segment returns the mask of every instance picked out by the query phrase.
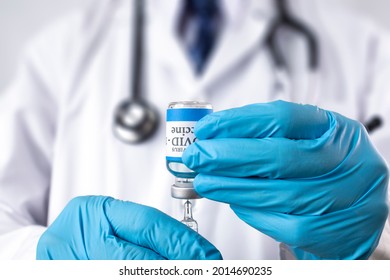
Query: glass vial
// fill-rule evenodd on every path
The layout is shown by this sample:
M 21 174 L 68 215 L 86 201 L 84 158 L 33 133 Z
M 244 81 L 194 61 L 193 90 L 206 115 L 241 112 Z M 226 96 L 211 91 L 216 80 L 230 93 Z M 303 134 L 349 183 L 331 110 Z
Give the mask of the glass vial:
M 182 161 L 182 155 L 187 147 L 196 141 L 194 131 L 195 123 L 208 114 L 213 113 L 212 105 L 206 102 L 190 101 L 184 101 L 180 102 L 174 102 L 170 103 L 167 110 L 166 123 L 166 165 L 169 172 L 175 176 L 175 183 L 172 185 L 171 192 L 172 197 L 180 199 L 193 199 L 200 198 L 198 194 L 194 191 L 193 184 L 193 178 L 195 178 L 196 174 L 195 172 L 185 166 Z

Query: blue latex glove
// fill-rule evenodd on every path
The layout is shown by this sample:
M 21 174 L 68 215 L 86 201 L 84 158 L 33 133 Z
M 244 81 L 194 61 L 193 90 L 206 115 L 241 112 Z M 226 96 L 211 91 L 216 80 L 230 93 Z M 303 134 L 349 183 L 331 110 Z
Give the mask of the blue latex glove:
M 178 221 L 153 208 L 148 207 L 133 203 L 117 200 L 110 197 L 96 196 L 74 198 L 41 237 L 37 247 L 37 259 L 60 259 L 64 260 L 83 259 L 98 259 L 155 260 L 170 259 L 174 260 L 185 259 L 222 259 L 219 251 L 211 244 L 197 233 Z
M 388 171 L 385 163 L 371 144 L 365 129 L 361 124 L 335 113 L 326 111 L 313 106 L 278 101 L 266 104 L 256 104 L 215 113 L 207 116 L 198 122 L 194 132 L 199 140 L 189 147 L 183 155 L 183 162 L 190 168 L 198 172 L 194 185 L 197 192 L 204 197 L 229 204 L 237 216 L 256 229 L 289 246 L 299 259 L 367 259 L 377 245 L 388 213 L 387 198 Z

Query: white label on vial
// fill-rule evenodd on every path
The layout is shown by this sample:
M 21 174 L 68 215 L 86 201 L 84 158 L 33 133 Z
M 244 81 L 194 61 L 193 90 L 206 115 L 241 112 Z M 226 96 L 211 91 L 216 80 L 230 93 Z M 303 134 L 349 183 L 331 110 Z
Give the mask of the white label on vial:
M 187 147 L 196 141 L 196 137 L 194 133 L 194 129 L 196 122 L 194 121 L 169 121 L 166 125 L 166 157 L 171 158 L 181 159 L 183 153 Z
M 196 137 L 194 133 L 194 128 L 197 122 L 206 115 L 212 113 L 212 109 L 206 108 L 179 108 L 175 109 L 167 109 L 166 130 L 166 157 L 167 161 L 177 162 L 182 163 L 181 159 L 182 155 L 186 148 L 192 144 L 196 141 Z

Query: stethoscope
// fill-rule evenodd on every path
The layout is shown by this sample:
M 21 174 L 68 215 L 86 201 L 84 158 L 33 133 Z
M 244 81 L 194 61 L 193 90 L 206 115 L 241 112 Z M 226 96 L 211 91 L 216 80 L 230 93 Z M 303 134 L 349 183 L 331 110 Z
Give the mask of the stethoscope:
M 143 35 L 145 18 L 144 13 L 144 0 L 136 0 L 134 3 L 134 37 L 132 38 L 134 43 L 132 56 L 133 60 L 132 67 L 131 87 L 130 96 L 119 104 L 115 111 L 113 126 L 113 131 L 117 138 L 126 143 L 135 144 L 148 140 L 157 130 L 159 122 L 159 115 L 156 108 L 143 98 L 143 59 L 144 39 Z
M 129 144 L 138 144 L 150 139 L 157 130 L 160 120 L 159 114 L 155 107 L 143 98 L 143 56 L 144 38 L 143 36 L 145 16 L 144 0 L 134 0 L 134 12 L 133 47 L 132 58 L 133 58 L 130 96 L 119 104 L 115 110 L 113 124 L 113 130 L 116 137 L 122 141 Z M 291 15 L 288 8 L 286 0 L 274 0 L 278 13 L 270 28 L 266 42 L 273 60 L 277 69 L 287 69 L 287 64 L 277 41 L 278 32 L 283 28 L 288 28 L 304 37 L 307 43 L 308 47 L 309 68 L 310 72 L 315 72 L 319 67 L 319 47 L 315 36 L 309 28 Z M 382 122 L 380 117 L 375 117 L 365 125 L 366 129 L 370 132 L 381 126 Z

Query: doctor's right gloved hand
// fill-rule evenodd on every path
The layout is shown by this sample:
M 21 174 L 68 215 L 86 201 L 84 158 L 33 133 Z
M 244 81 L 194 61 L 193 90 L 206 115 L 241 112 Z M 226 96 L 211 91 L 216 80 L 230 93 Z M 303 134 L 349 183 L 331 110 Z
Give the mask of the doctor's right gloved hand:
M 173 260 L 204 259 L 222 259 L 219 251 L 210 243 L 200 235 L 183 224 L 156 209 L 129 202 L 117 200 L 110 197 L 95 196 L 73 198 L 53 223 L 41 237 L 37 247 L 37 259 L 84 260 L 88 259 L 105 260 L 158 260 L 169 259 Z
M 183 162 L 190 168 L 199 173 L 194 182 L 195 189 L 203 197 L 229 204 L 238 217 L 251 226 L 288 246 L 298 259 L 365 259 L 369 257 L 377 245 L 388 214 L 387 195 L 388 171 L 385 163 L 370 142 L 368 134 L 362 125 L 341 115 L 311 106 L 279 101 L 265 104 L 255 104 L 211 114 L 199 121 L 195 128 L 198 141 L 187 148 L 183 155 Z

